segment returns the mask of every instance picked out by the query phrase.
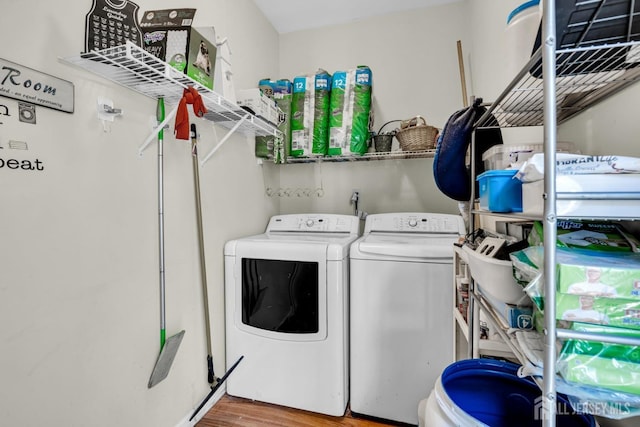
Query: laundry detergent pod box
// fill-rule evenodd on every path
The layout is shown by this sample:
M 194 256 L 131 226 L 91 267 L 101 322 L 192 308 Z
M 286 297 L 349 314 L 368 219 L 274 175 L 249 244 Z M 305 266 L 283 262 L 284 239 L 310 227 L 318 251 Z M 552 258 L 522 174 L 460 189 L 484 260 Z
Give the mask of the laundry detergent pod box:
M 193 28 L 191 26 L 196 9 L 164 9 L 144 12 L 140 25 L 143 35 L 143 48 L 147 51 L 177 70 L 183 72 L 192 79 L 206 88 L 213 89 L 213 80 L 216 56 L 215 33 L 212 27 Z
M 291 111 L 291 147 L 290 152 L 293 157 L 326 155 L 328 151 L 330 90 L 332 76 L 321 68 L 315 75 L 299 76 L 294 78 Z
M 347 71 L 339 71 L 333 74 L 330 98 L 330 110 L 329 129 L 330 133 L 328 155 L 341 155 L 356 154 L 361 155 L 367 152 L 369 135 L 369 120 L 371 109 L 372 85 L 372 73 L 368 66 L 360 66 L 356 69 Z

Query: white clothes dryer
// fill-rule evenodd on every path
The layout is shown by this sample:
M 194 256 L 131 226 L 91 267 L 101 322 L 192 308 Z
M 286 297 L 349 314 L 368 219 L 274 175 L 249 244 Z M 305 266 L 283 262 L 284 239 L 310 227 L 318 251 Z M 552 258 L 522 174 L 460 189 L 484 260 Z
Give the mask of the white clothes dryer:
M 352 244 L 350 252 L 350 356 L 351 364 L 350 408 L 352 413 L 414 425 L 418 425 L 418 405 L 430 392 L 443 369 L 454 361 L 453 346 L 453 245 L 465 232 L 464 221 L 457 215 L 426 213 L 390 213 L 369 215 L 366 220 L 363 236 Z
M 225 248 L 226 357 L 228 368 L 243 355 L 244 357 L 226 381 L 227 393 L 231 395 L 336 416 L 344 415 L 348 402 L 349 365 L 348 360 L 348 311 L 349 253 L 350 244 L 358 238 L 359 220 L 356 216 L 324 214 L 295 214 L 273 216 L 270 220 L 265 233 L 227 242 Z

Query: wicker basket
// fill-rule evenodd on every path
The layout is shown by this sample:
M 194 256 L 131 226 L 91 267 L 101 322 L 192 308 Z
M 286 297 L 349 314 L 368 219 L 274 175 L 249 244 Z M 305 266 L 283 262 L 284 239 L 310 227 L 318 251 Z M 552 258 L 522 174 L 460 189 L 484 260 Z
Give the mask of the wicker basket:
M 401 127 L 396 134 L 400 147 L 404 151 L 422 151 L 435 148 L 437 137 L 439 132 L 437 128 L 431 126 L 426 123 L 425 119 L 420 116 L 417 116 L 409 120 L 402 122 Z
M 391 120 L 382 125 L 378 132 L 374 134 L 373 138 L 375 150 L 377 152 L 390 152 L 392 148 L 392 143 L 397 131 L 395 129 L 392 131 L 383 133 L 383 129 L 388 125 L 395 122 L 401 122 L 401 120 Z

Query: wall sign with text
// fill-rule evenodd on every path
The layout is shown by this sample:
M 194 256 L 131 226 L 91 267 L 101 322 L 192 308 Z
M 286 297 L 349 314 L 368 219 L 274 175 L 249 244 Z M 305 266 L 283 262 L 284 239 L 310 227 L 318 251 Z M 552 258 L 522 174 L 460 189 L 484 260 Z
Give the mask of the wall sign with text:
M 0 96 L 16 99 L 20 101 L 26 102 L 70 113 L 74 113 L 74 87 L 73 83 L 58 78 L 18 64 L 0 58 Z

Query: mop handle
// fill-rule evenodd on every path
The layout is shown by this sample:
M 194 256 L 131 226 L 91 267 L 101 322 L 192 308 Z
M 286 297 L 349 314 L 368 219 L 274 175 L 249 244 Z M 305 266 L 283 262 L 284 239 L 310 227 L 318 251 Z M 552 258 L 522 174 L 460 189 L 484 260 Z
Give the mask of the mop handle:
M 163 190 L 164 186 L 163 181 L 163 138 L 164 136 L 163 127 L 160 127 L 158 134 L 158 216 L 159 238 L 159 251 L 160 305 L 160 348 L 163 349 L 166 339 L 166 327 L 165 304 L 165 263 L 164 240 L 164 203 Z M 160 96 L 157 103 L 156 118 L 160 124 L 165 120 L 165 112 L 164 99 Z

